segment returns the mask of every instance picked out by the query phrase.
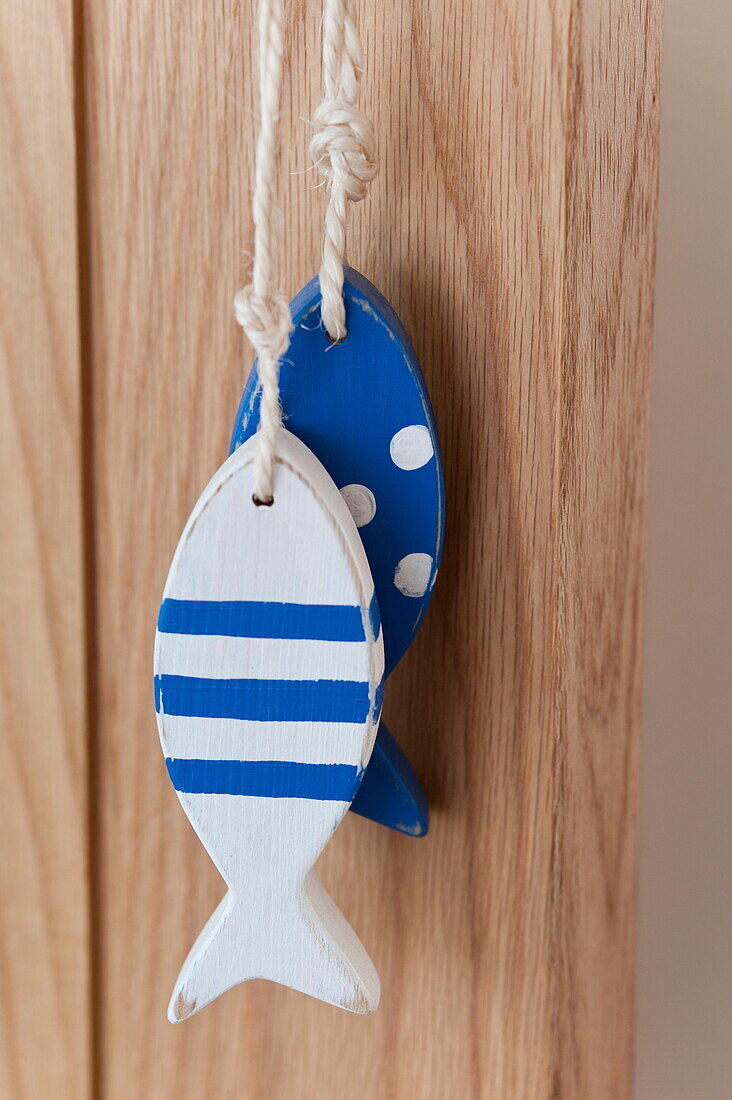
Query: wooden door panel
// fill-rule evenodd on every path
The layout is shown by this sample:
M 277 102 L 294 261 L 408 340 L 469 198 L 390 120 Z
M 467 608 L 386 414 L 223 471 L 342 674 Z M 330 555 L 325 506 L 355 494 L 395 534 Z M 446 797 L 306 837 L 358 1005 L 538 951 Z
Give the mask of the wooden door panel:
M 33 883 L 22 886 L 23 912 L 62 914 L 44 935 L 61 973 L 74 972 L 61 1012 L 13 970 L 13 1004 L 38 1017 L 43 1035 L 65 1036 L 72 1003 L 86 1005 L 72 1046 L 51 1056 L 55 1096 L 85 1095 L 93 1034 L 96 1092 L 105 1097 L 367 1097 L 616 1098 L 630 1090 L 636 789 L 648 384 L 653 273 L 660 24 L 658 0 L 414 0 L 389 6 L 366 0 L 358 8 L 365 46 L 364 107 L 375 120 L 381 171 L 368 200 L 354 209 L 347 257 L 390 299 L 413 338 L 432 396 L 444 451 L 448 503 L 446 551 L 430 613 L 413 649 L 389 683 L 384 716 L 422 775 L 433 809 L 429 837 L 412 841 L 349 814 L 318 865 L 322 878 L 372 954 L 382 978 L 382 1005 L 373 1017 L 355 1017 L 264 982 L 244 985 L 176 1028 L 164 1016 L 169 993 L 185 952 L 225 889 L 169 787 L 155 729 L 151 677 L 154 622 L 170 559 L 191 506 L 224 456 L 250 353 L 233 317 L 231 298 L 247 279 L 256 100 L 252 4 L 82 1 L 72 14 L 63 8 L 57 53 L 74 72 L 79 107 L 76 130 L 67 86 L 52 65 L 38 94 L 54 116 L 55 166 L 34 146 L 28 171 L 43 183 L 38 228 L 7 229 L 25 247 L 35 231 L 51 254 L 49 282 L 64 317 L 62 342 L 3 325 L 8 422 L 33 460 L 10 500 L 29 531 L 36 501 L 49 511 L 31 558 L 20 526 L 7 577 L 21 569 L 31 606 L 42 578 L 64 626 L 34 628 L 18 658 L 9 632 L 2 673 L 31 692 L 30 670 L 41 659 L 50 671 L 31 717 L 11 711 L 10 744 L 22 776 L 36 762 L 28 732 L 51 724 L 59 789 L 44 803 L 45 774 L 34 773 L 22 808 L 12 780 L 5 804 L 19 837 L 40 829 L 40 851 L 62 893 L 48 905 Z M 321 89 L 317 0 L 288 3 L 282 171 L 285 220 L 280 267 L 292 296 L 317 270 L 324 198 L 308 168 L 308 124 Z M 35 402 L 50 385 L 61 393 L 47 422 L 65 474 L 58 515 L 47 487 L 56 468 L 49 451 L 33 452 Z M 7 310 L 38 309 L 40 281 L 27 265 L 25 289 L 1 287 Z M 13 1083 L 27 1054 L 8 1009 L 3 1034 Z M 48 363 L 18 403 L 19 362 Z M 84 279 L 77 287 L 75 137 Z M 10 184 L 14 223 L 23 209 L 22 160 Z M 31 132 L 37 118 L 10 110 L 8 127 Z M 91 866 L 93 954 L 89 942 L 86 866 Z M 0 942 L 5 957 L 17 942 L 6 921 Z M 71 256 L 74 278 L 59 279 L 59 256 Z M 88 767 L 92 799 L 90 832 L 85 817 Z M 41 49 L 31 40 L 14 73 Z M 86 736 L 86 668 L 93 704 Z M 82 501 L 90 543 L 82 556 Z M 83 637 L 86 587 L 91 627 Z
M 82 367 L 80 349 L 77 207 L 77 141 L 74 102 L 75 66 L 73 4 L 60 0 L 49 10 L 38 2 L 0 7 L 0 485 L 0 732 L 3 760 L 0 770 L 0 998 L 0 1095 L 10 1098 L 89 1097 L 91 1084 L 91 983 L 88 802 L 88 749 L 84 555 L 83 540 Z

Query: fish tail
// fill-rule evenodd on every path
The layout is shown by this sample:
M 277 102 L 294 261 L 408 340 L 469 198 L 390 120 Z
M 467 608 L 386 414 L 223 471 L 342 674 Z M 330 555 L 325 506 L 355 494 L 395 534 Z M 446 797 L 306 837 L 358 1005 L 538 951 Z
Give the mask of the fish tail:
M 378 975 L 366 951 L 353 930 L 311 870 L 288 902 L 281 894 L 273 906 L 257 907 L 251 895 L 238 897 L 231 891 L 226 895 L 201 932 L 178 977 L 168 1008 L 168 1017 L 173 1023 L 182 1021 L 237 984 L 254 978 L 263 978 L 287 985 L 325 1002 L 362 1014 L 373 1012 L 379 1003 L 380 987 Z

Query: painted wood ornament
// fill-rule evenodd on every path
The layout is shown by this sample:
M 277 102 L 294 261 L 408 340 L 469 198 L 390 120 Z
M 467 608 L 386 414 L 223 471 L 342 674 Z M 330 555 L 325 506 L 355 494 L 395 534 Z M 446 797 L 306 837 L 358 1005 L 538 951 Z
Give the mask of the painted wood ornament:
M 155 645 L 155 691 L 159 730 L 170 778 L 188 817 L 230 890 L 203 930 L 183 966 L 168 1007 L 171 1021 L 185 1019 L 235 984 L 257 976 L 279 982 L 355 1012 L 372 1012 L 379 1000 L 379 979 L 361 943 L 318 881 L 312 866 L 350 805 L 372 750 L 381 708 L 384 656 L 378 609 L 366 556 L 350 511 L 324 467 L 303 443 L 281 428 L 277 457 L 277 493 L 272 507 L 257 507 L 253 501 L 254 438 L 236 450 L 216 473 L 196 505 L 181 538 L 165 588 Z
M 183 1021 L 230 987 L 252 978 L 267 978 L 359 1014 L 374 1011 L 379 999 L 379 978 L 362 944 L 316 878 L 313 865 L 349 808 L 402 832 L 420 836 L 427 831 L 427 803 L 418 780 L 396 741 L 379 725 L 384 680 L 407 650 L 428 606 L 441 555 L 444 524 L 444 490 L 438 440 L 426 387 L 408 337 L 391 307 L 364 277 L 343 265 L 347 203 L 361 199 L 376 171 L 372 126 L 357 105 L 362 59 L 352 0 L 324 0 L 323 55 L 325 97 L 317 109 L 311 152 L 330 189 L 320 273 L 291 304 L 277 290 L 276 140 L 282 77 L 283 0 L 259 0 L 260 116 L 253 203 L 255 238 L 252 284 L 236 295 L 233 308 L 257 355 L 238 412 L 229 457 L 207 486 L 187 522 L 170 570 L 158 619 L 154 677 L 157 720 L 169 776 L 190 821 L 228 886 L 228 890 L 183 964 L 169 1004 L 169 1019 Z
M 288 354 L 280 365 L 279 387 L 287 425 L 317 455 L 339 488 L 351 511 L 366 551 L 377 594 L 383 627 L 387 677 L 405 654 L 426 614 L 440 562 L 444 535 L 444 483 L 438 436 L 426 386 L 413 347 L 396 313 L 376 288 L 358 272 L 346 266 L 343 290 L 347 335 L 338 345 L 330 341 L 321 320 L 321 292 L 317 277 L 305 286 L 290 305 L 293 327 Z M 351 809 L 380 823 L 412 835 L 424 835 L 428 826 L 428 804 L 414 770 L 382 721 L 371 761 Z M 232 450 L 251 437 L 258 428 L 261 393 L 256 362 L 245 385 L 232 436 Z

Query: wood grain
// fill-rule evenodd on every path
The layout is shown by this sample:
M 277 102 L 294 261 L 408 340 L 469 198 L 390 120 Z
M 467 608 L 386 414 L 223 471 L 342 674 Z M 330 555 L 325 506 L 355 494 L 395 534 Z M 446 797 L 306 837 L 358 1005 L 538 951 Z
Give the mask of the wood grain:
M 155 736 L 150 679 L 153 628 L 164 578 L 179 531 L 199 492 L 221 460 L 249 357 L 230 314 L 232 293 L 246 278 L 254 122 L 251 5 L 141 0 L 133 5 L 86 4 L 86 96 L 91 225 L 97 692 L 96 828 L 99 836 L 100 1048 L 104 1094 L 111 1097 L 388 1097 L 622 1097 L 630 1089 L 636 781 L 648 371 L 656 182 L 659 7 L 657 0 L 416 0 L 387 8 L 368 0 L 361 7 L 367 62 L 364 96 L 378 133 L 382 174 L 354 219 L 349 258 L 388 296 L 410 331 L 429 382 L 445 451 L 448 509 L 446 552 L 432 610 L 415 647 L 390 684 L 384 714 L 422 773 L 434 809 L 429 839 L 413 843 L 349 815 L 318 867 L 325 884 L 361 936 L 382 977 L 382 1004 L 373 1018 L 353 1018 L 273 985 L 240 988 L 175 1030 L 165 1021 L 166 996 L 189 944 L 221 894 L 220 882 L 170 793 Z M 306 168 L 307 127 L 318 93 L 318 3 L 289 4 L 283 176 L 286 216 L 282 263 L 287 292 L 294 293 L 317 269 L 323 200 Z
M 0 862 L 0 1096 L 11 1098 L 84 1098 L 90 1094 L 90 972 L 87 804 L 87 735 L 82 543 L 81 402 L 78 307 L 73 23 L 71 2 L 0 6 L 0 394 L 0 594 L 0 731 L 3 759 L 0 780 L 2 855 Z

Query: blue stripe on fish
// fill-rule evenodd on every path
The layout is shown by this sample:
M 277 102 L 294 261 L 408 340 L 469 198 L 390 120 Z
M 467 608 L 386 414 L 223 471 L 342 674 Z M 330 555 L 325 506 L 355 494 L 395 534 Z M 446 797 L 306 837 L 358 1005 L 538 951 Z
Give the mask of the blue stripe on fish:
M 155 677 L 155 701 L 158 712 L 171 715 L 207 718 L 223 718 L 259 721 L 303 721 L 363 723 L 369 716 L 369 686 L 367 682 L 335 680 L 214 679 L 162 674 Z
M 300 604 L 258 601 L 222 601 L 182 600 L 166 598 L 161 605 L 158 622 L 158 630 L 163 633 L 263 638 L 296 639 L 334 641 L 365 641 L 361 607 L 356 606 Z
M 283 797 L 350 802 L 358 785 L 359 770 L 356 766 L 341 764 L 309 764 L 284 761 L 260 761 L 177 759 L 166 758 L 166 763 L 173 786 L 181 793 L 242 795 L 266 797 Z
M 379 719 L 381 713 L 383 702 L 385 682 L 385 676 L 382 677 L 376 689 L 372 716 L 372 721 L 377 722 Z
M 378 638 L 381 627 L 380 614 L 375 590 L 368 609 L 369 620 L 374 640 Z

